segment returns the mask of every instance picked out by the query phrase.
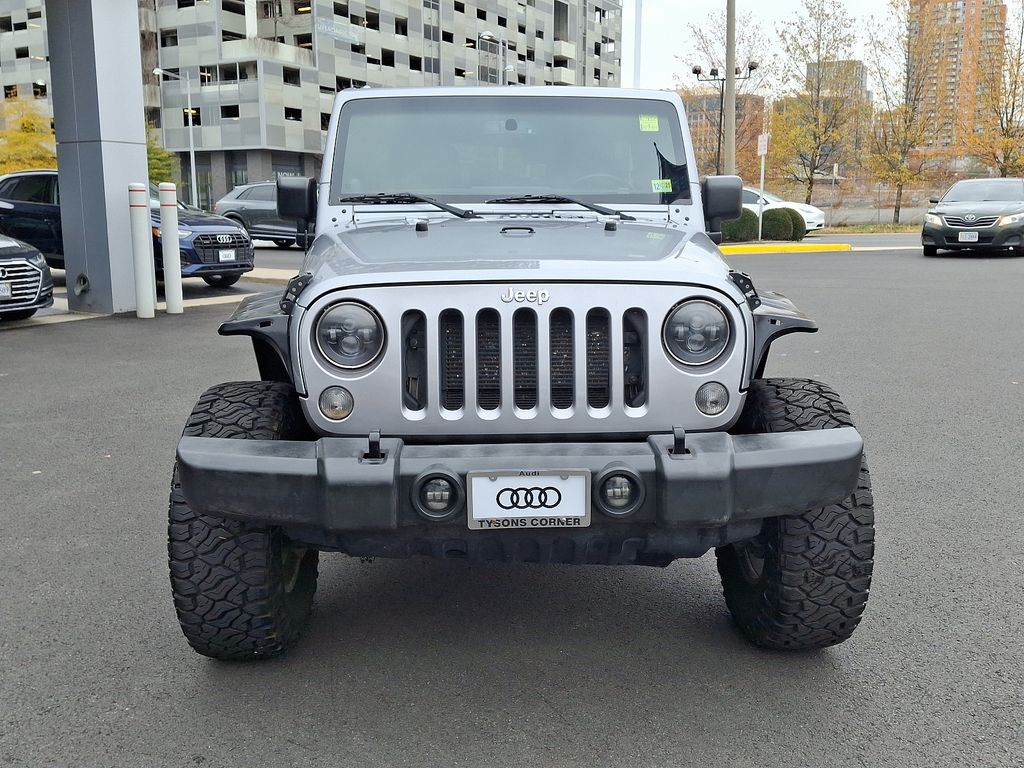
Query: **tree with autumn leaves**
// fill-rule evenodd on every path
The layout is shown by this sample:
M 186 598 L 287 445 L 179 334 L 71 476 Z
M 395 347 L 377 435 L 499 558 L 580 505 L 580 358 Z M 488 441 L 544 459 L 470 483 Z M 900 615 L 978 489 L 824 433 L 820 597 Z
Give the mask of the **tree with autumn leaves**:
M 9 99 L 4 101 L 0 111 L 2 126 L 0 130 L 0 175 L 26 169 L 49 169 L 56 168 L 55 140 L 49 117 L 37 109 L 34 102 L 21 99 Z

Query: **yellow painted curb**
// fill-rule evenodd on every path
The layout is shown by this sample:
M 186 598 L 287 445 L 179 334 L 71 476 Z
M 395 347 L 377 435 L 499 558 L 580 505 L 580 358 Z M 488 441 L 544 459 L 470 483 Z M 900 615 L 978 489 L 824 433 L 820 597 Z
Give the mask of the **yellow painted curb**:
M 818 244 L 792 243 L 786 244 L 781 243 L 777 244 L 745 244 L 723 245 L 719 247 L 723 254 L 770 254 L 808 252 L 845 252 L 854 250 L 851 244 L 826 243 Z

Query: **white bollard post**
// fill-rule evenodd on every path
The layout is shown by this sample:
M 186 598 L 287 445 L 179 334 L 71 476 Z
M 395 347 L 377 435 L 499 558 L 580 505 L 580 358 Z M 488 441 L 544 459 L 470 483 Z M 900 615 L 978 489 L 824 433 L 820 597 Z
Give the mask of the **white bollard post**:
M 152 237 L 148 185 L 140 183 L 130 183 L 129 188 L 130 226 L 134 266 L 136 312 L 137 318 L 153 318 L 155 314 L 155 300 L 154 289 L 155 273 L 152 255 Z
M 173 183 L 159 183 L 160 225 L 166 310 L 168 314 L 183 314 L 183 299 L 179 252 L 180 250 L 176 188 Z

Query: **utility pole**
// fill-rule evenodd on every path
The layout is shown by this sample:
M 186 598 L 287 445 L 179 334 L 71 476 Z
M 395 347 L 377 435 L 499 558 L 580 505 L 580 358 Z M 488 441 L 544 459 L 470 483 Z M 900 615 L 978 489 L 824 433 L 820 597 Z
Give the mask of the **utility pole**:
M 727 21 L 724 102 L 723 116 L 725 125 L 724 136 L 724 173 L 728 175 L 736 174 L 736 35 L 735 27 L 736 21 L 735 0 L 727 0 L 727 8 L 726 15 Z

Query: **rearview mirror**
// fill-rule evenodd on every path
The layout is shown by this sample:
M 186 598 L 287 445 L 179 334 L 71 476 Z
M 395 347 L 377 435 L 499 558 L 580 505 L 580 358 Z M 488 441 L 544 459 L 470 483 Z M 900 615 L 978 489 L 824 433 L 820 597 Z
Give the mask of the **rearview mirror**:
M 710 176 L 703 179 L 701 192 L 702 196 L 705 223 L 708 236 L 716 243 L 722 243 L 721 225 L 722 220 L 729 220 L 738 218 L 742 212 L 742 180 L 737 176 Z
M 284 219 L 291 219 L 297 222 L 296 244 L 306 250 L 312 239 L 309 235 L 310 225 L 316 220 L 317 194 L 317 188 L 315 179 L 307 177 L 278 177 L 277 182 L 277 211 L 279 216 Z
M 935 197 L 932 197 L 928 199 L 930 204 L 935 204 L 939 203 L 939 198 Z

